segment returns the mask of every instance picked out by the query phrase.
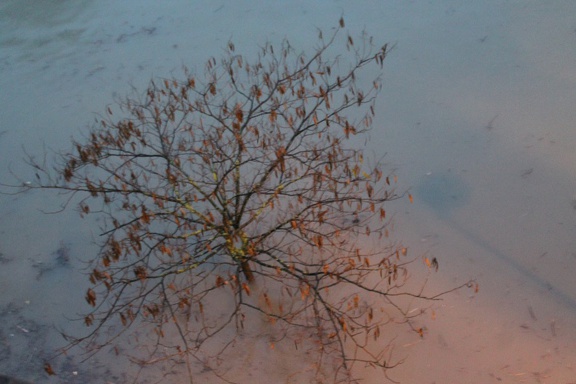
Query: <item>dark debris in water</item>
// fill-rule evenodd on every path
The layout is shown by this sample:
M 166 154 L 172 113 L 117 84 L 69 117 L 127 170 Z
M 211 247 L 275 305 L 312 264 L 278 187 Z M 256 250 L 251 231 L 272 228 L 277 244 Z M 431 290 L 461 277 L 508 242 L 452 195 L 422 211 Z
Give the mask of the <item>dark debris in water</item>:
M 102 383 L 102 376 L 115 380 L 109 382 L 116 383 L 125 382 L 124 378 L 114 377 L 106 367 L 91 364 L 90 368 L 81 367 L 73 356 L 66 356 L 59 358 L 54 358 L 56 351 L 54 345 L 54 330 L 52 326 L 34 319 L 26 314 L 25 306 L 13 302 L 0 308 L 0 384 L 19 384 L 47 382 L 48 375 L 43 368 L 48 360 L 55 373 L 51 382 L 70 384 L 77 384 Z
M 51 253 L 49 261 L 45 262 L 31 259 L 32 267 L 37 270 L 36 280 L 40 280 L 45 274 L 59 267 L 69 267 L 70 265 L 71 257 L 70 248 L 67 244 L 61 243 L 57 250 Z
M 61 243 L 58 249 L 52 254 L 55 258 L 56 263 L 60 266 L 69 266 L 71 257 L 70 256 L 70 249 L 69 245 L 62 243 Z
M 0 253 L 0 264 L 6 264 L 12 261 L 12 258 L 11 258 L 7 256 L 2 253 Z

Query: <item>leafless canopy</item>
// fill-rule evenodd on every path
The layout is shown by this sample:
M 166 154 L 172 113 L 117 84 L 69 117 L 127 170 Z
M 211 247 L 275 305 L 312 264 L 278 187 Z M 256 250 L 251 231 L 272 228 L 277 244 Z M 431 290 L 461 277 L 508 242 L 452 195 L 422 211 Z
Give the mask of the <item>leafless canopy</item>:
M 242 57 L 230 42 L 221 60 L 209 58 L 202 77 L 186 71 L 182 79 L 153 80 L 145 93 L 122 100 L 109 109 L 82 141 L 74 141 L 74 150 L 60 155 L 57 171 L 35 164 L 40 174 L 39 188 L 54 188 L 80 196 L 79 209 L 82 215 L 102 215 L 106 220 L 101 251 L 91 264 L 86 300 L 92 308 L 83 320 L 91 331 L 71 344 L 82 343 L 92 351 L 114 343 L 120 335 L 137 337 L 148 331 L 155 339 L 143 342 L 135 357 L 140 364 L 184 362 L 191 379 L 199 364 L 211 365 L 207 356 L 224 354 L 230 343 L 207 346 L 212 338 L 238 340 L 242 333 L 267 321 L 277 335 L 270 341 L 291 340 L 314 351 L 316 367 L 330 365 L 331 381 L 350 381 L 350 367 L 358 362 L 389 369 L 384 348 L 369 342 L 379 339 L 381 327 L 393 317 L 382 315 L 394 310 L 401 320 L 409 317 L 397 300 L 406 295 L 424 299 L 420 292 L 411 293 L 403 289 L 408 262 L 405 249 L 389 241 L 385 203 L 398 197 L 392 188 L 394 176 L 383 172 L 381 163 L 365 161 L 356 137 L 370 129 L 375 112 L 374 101 L 381 87 L 378 77 L 367 80 L 365 68 L 382 69 L 388 46 L 377 46 L 364 34 L 357 41 L 345 34 L 344 21 L 327 37 L 320 36 L 311 56 L 296 53 L 286 40 L 279 48 L 266 43 L 257 57 Z M 233 381 L 231 377 L 210 366 L 222 380 Z M 336 55 L 339 42 L 346 48 Z M 315 376 L 326 375 L 318 367 Z

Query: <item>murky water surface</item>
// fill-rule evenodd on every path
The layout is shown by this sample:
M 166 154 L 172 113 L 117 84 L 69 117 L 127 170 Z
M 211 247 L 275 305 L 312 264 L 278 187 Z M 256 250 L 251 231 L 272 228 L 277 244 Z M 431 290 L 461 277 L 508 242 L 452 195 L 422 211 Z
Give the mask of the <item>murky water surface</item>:
M 229 39 L 233 39 L 238 51 L 253 53 L 262 42 L 288 37 L 294 46 L 309 51 L 317 28 L 331 28 L 343 14 L 351 32 L 365 29 L 379 41 L 395 44 L 384 70 L 384 85 L 368 153 L 385 156 L 404 188 L 410 188 L 416 202 L 394 203 L 396 234 L 417 255 L 434 255 L 441 265 L 428 286 L 430 292 L 444 290 L 475 277 L 481 290 L 475 296 L 464 290 L 447 296 L 417 321 L 427 330 L 423 339 L 403 328 L 388 330 L 394 337 L 394 358 L 405 361 L 388 375 L 400 383 L 576 383 L 576 108 L 576 3 L 567 1 L 458 1 L 410 2 L 354 1 L 229 2 L 175 1 L 74 1 L 4 0 L 0 2 L 0 140 L 0 181 L 28 180 L 35 176 L 22 162 L 23 151 L 41 157 L 44 149 L 68 149 L 70 136 L 80 137 L 83 131 L 114 97 L 146 84 L 150 78 L 178 73 L 182 65 L 201 69 L 205 58 L 218 54 Z M 84 309 L 82 263 L 97 251 L 91 240 L 99 234 L 98 223 L 80 220 L 72 209 L 56 215 L 62 201 L 58 195 L 36 191 L 16 196 L 0 195 L 0 373 L 40 382 L 98 383 L 127 381 L 133 373 L 108 353 L 80 364 L 72 357 L 61 361 L 59 378 L 44 377 L 41 364 L 51 349 L 63 344 L 57 329 L 82 330 L 81 325 L 68 320 Z M 296 382 L 291 373 L 304 370 L 296 352 L 280 348 L 275 365 L 261 363 L 274 353 L 253 342 L 242 363 L 249 367 L 240 380 L 247 382 Z M 382 373 L 358 368 L 366 383 L 382 383 Z

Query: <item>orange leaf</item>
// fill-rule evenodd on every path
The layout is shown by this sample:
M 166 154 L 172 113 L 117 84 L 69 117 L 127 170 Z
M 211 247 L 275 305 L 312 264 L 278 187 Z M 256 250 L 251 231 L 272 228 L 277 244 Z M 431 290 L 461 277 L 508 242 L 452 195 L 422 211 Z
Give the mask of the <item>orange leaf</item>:
M 44 369 L 47 374 L 51 376 L 56 374 L 54 370 L 52 368 L 50 364 L 46 362 L 44 365 Z
M 250 296 L 250 290 L 249 286 L 245 283 L 242 283 L 242 286 L 247 295 Z
M 240 124 L 243 120 L 243 111 L 239 108 L 237 108 L 235 112 L 235 116 L 239 123 L 240 121 Z
M 88 289 L 87 292 L 86 297 L 85 297 L 87 302 L 92 306 L 94 307 L 96 304 L 96 296 L 95 292 L 91 289 Z
M 142 215 L 141 213 L 141 219 L 145 224 L 149 224 L 150 222 L 150 217 L 147 212 L 145 207 L 143 205 L 141 208 Z
M 269 297 L 265 292 L 263 295 L 265 302 L 266 306 L 270 309 L 272 308 L 272 305 Z
M 300 287 L 301 295 L 301 299 L 304 300 L 305 300 L 308 295 L 309 297 L 310 290 L 310 286 L 306 284 Z
M 346 332 L 347 330 L 347 324 L 344 319 L 345 318 L 340 318 L 339 321 L 343 331 Z
M 322 248 L 323 244 L 323 239 L 322 235 L 319 235 L 315 237 L 314 240 L 315 245 L 319 248 Z

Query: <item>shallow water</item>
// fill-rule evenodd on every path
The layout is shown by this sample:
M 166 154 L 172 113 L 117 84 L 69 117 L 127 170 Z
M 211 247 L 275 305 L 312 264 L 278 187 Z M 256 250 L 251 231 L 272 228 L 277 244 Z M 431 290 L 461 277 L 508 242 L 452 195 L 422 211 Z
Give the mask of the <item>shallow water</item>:
M 340 1 L 243 2 L 137 1 L 69 1 L 5 0 L 0 3 L 0 158 L 7 166 L 0 168 L 0 180 L 12 181 L 11 172 L 28 181 L 35 175 L 21 163 L 23 145 L 32 154 L 42 154 L 43 147 L 67 150 L 70 136 L 77 136 L 114 97 L 146 84 L 151 77 L 178 74 L 182 65 L 201 69 L 204 61 L 233 39 L 238 52 L 254 52 L 261 42 L 288 37 L 294 46 L 310 50 L 317 27 L 329 29 L 344 15 L 348 29 L 356 33 L 364 28 L 379 41 L 395 44 L 384 70 L 384 86 L 368 152 L 385 157 L 405 188 L 411 188 L 415 203 L 399 202 L 388 209 L 395 210 L 395 236 L 409 246 L 413 255 L 434 255 L 441 267 L 429 283 L 429 291 L 441 291 L 475 277 L 481 290 L 475 296 L 464 290 L 447 296 L 419 321 L 428 330 L 423 340 L 402 328 L 397 331 L 395 356 L 407 360 L 388 375 L 401 383 L 488 383 L 574 383 L 576 375 L 576 281 L 573 276 L 576 265 L 576 109 L 576 48 L 576 3 L 565 1 L 402 2 L 356 1 L 353 5 Z M 80 274 L 82 260 L 97 251 L 90 243 L 98 234 L 97 223 L 82 222 L 71 209 L 55 216 L 41 212 L 58 210 L 61 198 L 37 191 L 17 196 L 0 196 L 0 372 L 28 380 L 50 380 L 41 375 L 45 350 L 63 343 L 54 327 L 70 326 L 68 319 L 85 306 L 82 294 L 86 279 Z M 63 374 L 52 382 L 100 382 L 103 373 L 113 382 L 123 382 L 122 370 L 106 355 L 81 366 L 69 361 Z M 289 382 L 287 371 L 268 372 L 263 382 Z M 381 373 L 368 369 L 361 371 L 366 383 L 382 383 Z M 254 366 L 266 351 L 253 349 Z M 63 248 L 70 256 L 62 260 Z

